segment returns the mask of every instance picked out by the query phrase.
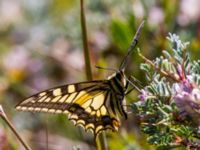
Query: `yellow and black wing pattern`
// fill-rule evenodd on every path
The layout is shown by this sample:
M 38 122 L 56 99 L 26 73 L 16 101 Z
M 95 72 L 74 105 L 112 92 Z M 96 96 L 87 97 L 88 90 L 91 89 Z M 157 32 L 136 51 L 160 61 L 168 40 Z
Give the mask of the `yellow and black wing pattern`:
M 112 85 L 117 83 L 114 82 L 118 82 L 118 78 L 116 81 L 112 79 L 107 80 L 102 80 L 96 81 L 84 82 L 73 84 L 66 85 L 50 89 L 36 94 L 26 99 L 19 103 L 16 107 L 17 110 L 36 112 L 60 113 L 68 114 L 68 118 L 76 125 L 82 125 L 86 131 L 89 130 L 93 131 L 95 136 L 102 131 L 108 129 L 115 131 L 117 131 L 120 125 L 120 122 L 118 118 L 118 114 L 127 116 L 122 106 L 123 95 L 124 91 L 121 91 L 121 87 L 116 86 Z M 116 76 L 112 77 L 116 79 Z M 122 92 L 120 93 L 118 91 Z

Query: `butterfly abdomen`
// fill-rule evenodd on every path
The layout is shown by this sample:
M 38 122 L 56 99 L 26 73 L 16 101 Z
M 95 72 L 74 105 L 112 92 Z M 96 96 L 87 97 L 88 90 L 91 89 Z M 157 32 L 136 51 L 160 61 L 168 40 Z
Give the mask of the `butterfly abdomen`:
M 112 91 L 110 102 L 110 106 L 114 114 L 116 114 L 117 111 L 118 113 L 126 118 L 127 118 L 127 115 L 123 107 L 123 104 L 125 93 L 127 89 L 127 84 L 124 72 L 123 71 L 119 71 L 121 72 L 118 72 L 109 77 L 109 83 Z
M 127 88 L 126 84 L 127 86 L 127 83 L 125 77 L 124 72 L 120 71 L 121 72 L 117 72 L 117 73 L 110 76 L 109 79 L 111 80 L 109 80 L 111 88 L 112 88 L 113 92 L 118 93 L 116 94 L 124 95 L 125 92 Z

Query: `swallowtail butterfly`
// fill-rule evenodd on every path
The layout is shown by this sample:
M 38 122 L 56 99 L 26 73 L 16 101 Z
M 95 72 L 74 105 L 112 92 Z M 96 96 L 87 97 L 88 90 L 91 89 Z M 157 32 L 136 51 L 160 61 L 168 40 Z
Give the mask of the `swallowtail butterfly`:
M 17 110 L 36 112 L 42 112 L 62 114 L 68 114 L 69 120 L 73 121 L 75 125 L 81 125 L 87 130 L 92 130 L 95 136 L 102 131 L 108 129 L 115 131 L 117 131 L 120 125 L 119 115 L 127 118 L 127 114 L 123 106 L 124 98 L 126 94 L 128 86 L 130 81 L 128 79 L 125 75 L 125 69 L 127 65 L 128 58 L 133 50 L 137 44 L 140 31 L 143 25 L 143 21 L 137 31 L 125 57 L 120 66 L 118 70 L 107 79 L 103 80 L 100 80 L 84 82 L 75 83 L 49 89 L 38 93 L 33 95 L 19 103 L 16 107 Z

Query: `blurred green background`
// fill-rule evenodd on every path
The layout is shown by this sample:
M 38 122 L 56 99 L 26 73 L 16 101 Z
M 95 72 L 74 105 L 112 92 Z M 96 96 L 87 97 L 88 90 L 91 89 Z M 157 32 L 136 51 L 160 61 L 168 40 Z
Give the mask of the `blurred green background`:
M 86 80 L 85 74 L 80 21 L 80 1 L 64 0 L 0 0 L 0 103 L 3 107 L 8 117 L 13 123 L 19 132 L 34 150 L 39 150 L 46 149 L 46 131 L 48 130 L 48 141 L 49 150 L 60 150 L 69 149 L 77 147 L 84 150 L 96 148 L 91 133 L 85 133 L 82 129 L 74 127 L 72 123 L 68 121 L 66 115 L 60 115 L 44 114 L 25 112 L 18 112 L 14 109 L 15 105 L 28 96 L 35 93 L 55 86 L 82 81 Z M 104 79 L 112 73 L 108 71 L 95 69 L 95 64 L 104 67 L 117 68 L 126 53 L 135 32 L 142 20 L 146 21 L 139 40 L 139 47 L 144 55 L 151 59 L 161 54 L 162 50 L 169 49 L 168 43 L 166 39 L 168 32 L 177 33 L 184 40 L 190 42 L 190 49 L 192 58 L 199 59 L 200 35 L 200 0 L 173 0 L 169 1 L 161 0 L 133 0 L 129 1 L 117 0 L 86 0 L 86 15 L 93 76 L 94 79 Z M 107 138 L 109 149 L 141 150 L 154 149 L 156 147 L 150 146 L 146 143 L 145 136 L 140 131 L 138 125 L 138 121 L 134 114 L 130 114 L 128 120 L 123 120 L 122 125 L 118 133 L 107 132 Z M 13 134 L 4 122 L 0 119 L 0 149 L 5 150 L 23 149 Z M 142 61 L 135 52 L 129 62 L 127 73 L 133 75 L 143 82 L 145 82 L 144 76 L 139 69 L 139 65 Z M 129 103 L 137 101 L 137 93 L 133 92 L 126 98 Z

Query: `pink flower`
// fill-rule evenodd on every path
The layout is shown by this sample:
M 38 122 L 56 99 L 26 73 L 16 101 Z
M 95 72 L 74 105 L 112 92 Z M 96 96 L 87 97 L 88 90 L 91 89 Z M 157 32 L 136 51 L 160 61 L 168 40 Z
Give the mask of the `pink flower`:
M 174 100 L 180 110 L 182 114 L 186 115 L 187 114 L 191 116 L 193 118 L 199 123 L 200 123 L 200 119 L 198 119 L 200 114 L 200 88 L 192 83 L 190 80 L 187 79 L 179 83 L 175 83 L 173 86 L 174 96 Z
M 142 101 L 146 101 L 146 100 L 148 96 L 148 92 L 142 89 L 140 95 L 139 93 L 138 98 Z
M 7 150 L 8 148 L 8 142 L 5 132 L 1 127 L 0 130 L 0 150 Z

